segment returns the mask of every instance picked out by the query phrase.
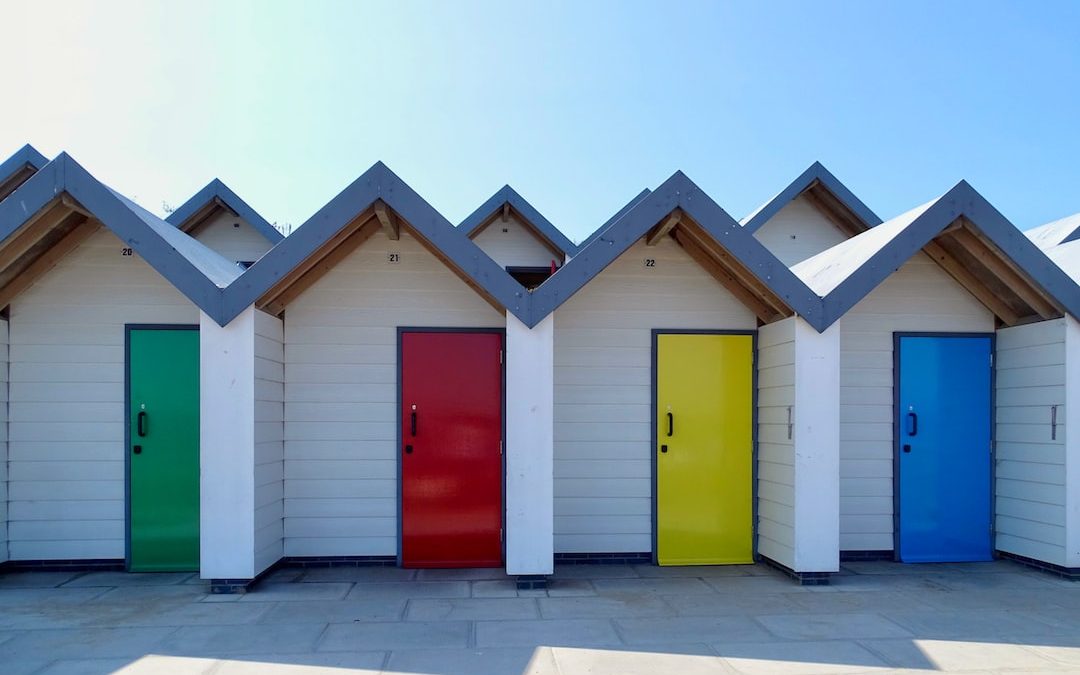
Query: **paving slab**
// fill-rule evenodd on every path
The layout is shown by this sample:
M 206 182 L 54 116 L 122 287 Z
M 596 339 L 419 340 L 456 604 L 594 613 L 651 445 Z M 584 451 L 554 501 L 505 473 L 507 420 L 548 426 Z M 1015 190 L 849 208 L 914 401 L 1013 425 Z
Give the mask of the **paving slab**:
M 589 579 L 553 579 L 549 581 L 547 592 L 547 597 L 570 597 L 593 596 L 597 595 L 596 591 Z
M 1014 571 L 994 574 L 972 574 L 960 573 L 933 575 L 927 578 L 949 590 L 970 590 L 983 592 L 996 589 L 1011 590 L 1028 589 L 1037 590 L 1044 589 L 1048 590 L 1056 588 L 1055 579 L 1049 575 L 1043 574 L 1018 573 Z
M 552 650 L 561 675 L 654 675 L 658 673 L 677 673 L 681 675 L 712 675 L 731 672 L 707 645 L 678 644 L 674 645 L 657 645 L 653 650 L 556 648 Z
M 260 583 L 240 597 L 240 602 L 277 602 L 284 601 L 339 600 L 345 597 L 353 588 L 353 583 L 323 583 L 315 584 L 293 583 Z
M 852 639 L 873 638 L 896 638 L 913 635 L 908 630 L 878 614 L 870 613 L 848 613 L 842 614 L 763 615 L 755 617 L 770 633 L 782 638 L 800 640 Z
M 593 579 L 592 584 L 598 594 L 623 593 L 678 594 L 708 593 L 712 591 L 705 582 L 697 578 L 627 578 L 623 579 Z
M 300 581 L 307 582 L 365 582 L 410 581 L 417 577 L 417 570 L 393 567 L 375 566 L 368 567 L 343 567 L 313 568 L 307 570 Z
M 825 641 L 745 643 L 713 643 L 712 647 L 724 661 L 737 671 L 749 675 L 823 675 L 837 673 L 858 673 L 891 670 L 892 666 L 869 650 L 852 641 L 829 640 Z
M 136 573 L 117 571 L 91 572 L 79 575 L 64 584 L 64 587 L 100 587 L 163 586 L 181 584 L 198 575 L 189 572 L 173 573 Z
M 417 570 L 416 579 L 420 581 L 463 581 L 486 580 L 509 580 L 505 570 L 501 568 L 471 568 L 469 569 L 423 569 Z
M 344 675 L 346 671 L 352 675 L 373 675 L 382 672 L 382 666 L 388 654 L 380 651 L 365 651 L 361 652 L 341 652 L 321 653 L 245 655 L 219 660 L 212 675 Z
M 922 599 L 926 596 L 919 594 L 889 591 L 873 592 L 862 592 L 840 591 L 831 593 L 819 593 L 783 594 L 781 603 L 788 602 L 788 611 L 796 611 L 800 608 L 816 613 L 833 613 L 874 612 L 880 610 L 905 611 L 927 611 L 935 607 Z M 763 609 L 762 613 L 769 612 Z
M 222 626 L 251 624 L 256 622 L 271 609 L 272 605 L 264 603 L 217 605 L 193 602 L 188 604 L 163 607 L 154 604 L 114 606 L 107 608 L 114 611 L 93 612 L 89 618 L 88 626 L 117 627 L 160 626 Z
M 514 598 L 518 597 L 518 591 L 516 585 L 516 581 L 503 579 L 504 580 L 489 580 L 475 581 L 470 584 L 471 592 L 472 596 L 478 598 Z
M 646 565 L 634 565 L 633 568 L 639 577 L 648 578 L 692 577 L 698 578 L 751 576 L 755 565 L 724 565 L 702 566 L 670 566 Z
M 0 589 L 15 588 L 53 588 L 63 585 L 83 573 L 75 572 L 49 572 L 27 571 L 25 572 L 9 572 L 0 574 Z
M 605 564 L 593 565 L 584 564 L 580 565 L 555 565 L 553 579 L 588 579 L 611 578 L 635 578 L 639 576 L 633 566 L 627 565 L 609 565 Z
M 625 593 L 621 594 L 591 597 L 570 597 L 548 598 L 538 600 L 541 616 L 548 619 L 646 617 L 669 617 L 674 614 L 673 609 L 658 595 Z
M 111 589 L 97 587 L 93 588 L 72 588 L 64 587 L 55 589 L 49 588 L 25 588 L 3 589 L 0 593 L 0 608 L 19 607 L 41 607 L 62 605 L 66 606 L 82 604 L 93 598 L 101 595 Z
M 390 650 L 436 648 L 467 648 L 472 626 L 470 622 L 433 622 L 330 624 L 317 648 L 319 652 L 336 651 Z
M 450 598 L 446 599 L 409 599 L 405 617 L 407 621 L 478 620 L 519 620 L 540 618 L 535 600 L 523 598 Z
M 208 588 L 185 584 L 174 585 L 154 586 L 149 585 L 111 588 L 98 587 L 94 589 L 102 592 L 88 600 L 88 604 L 112 605 L 120 603 L 139 603 L 154 602 L 162 605 L 172 603 L 185 603 L 201 600 L 208 593 Z
M 399 650 L 391 653 L 385 672 L 390 673 L 436 673 L 443 675 L 559 675 L 560 671 L 556 665 L 552 650 L 548 648 L 526 648 L 506 648 L 451 650 Z
M 1059 589 L 1026 589 L 1022 590 L 1002 589 L 986 589 L 976 592 L 957 590 L 921 591 L 909 591 L 905 594 L 915 601 L 924 605 L 926 609 L 956 610 L 1007 609 L 1035 609 L 1045 607 L 1062 607 L 1061 601 L 1064 594 Z M 901 609 L 893 606 L 888 609 Z
M 347 600 L 394 599 L 453 597 L 468 597 L 470 593 L 469 583 L 463 581 L 445 582 L 414 582 L 356 583 L 345 599 Z
M 313 650 L 325 627 L 325 622 L 316 624 L 288 625 L 196 626 L 185 626 L 170 634 L 157 648 L 157 653 L 184 656 L 218 656 L 236 654 L 266 654 L 283 653 L 288 654 L 308 652 Z
M 258 619 L 258 623 L 273 624 L 350 623 L 400 621 L 404 614 L 406 601 L 402 599 L 381 600 L 376 598 L 366 600 L 345 600 L 332 602 L 320 601 L 297 601 L 277 603 L 264 603 L 267 611 Z M 247 604 L 248 608 L 261 605 Z
M 213 672 L 218 662 L 213 658 L 181 657 L 158 655 L 147 655 L 131 659 L 82 659 L 57 661 L 41 671 L 41 675 L 102 675 L 106 673 L 116 673 L 120 675 L 198 675 Z
M 753 613 L 763 613 L 803 611 L 806 610 L 793 602 L 792 596 L 776 593 L 753 594 L 749 593 L 708 593 L 693 595 L 666 595 L 662 598 L 672 607 L 675 613 L 681 616 L 720 616 Z
M 810 592 L 810 589 L 824 589 L 833 590 L 828 586 L 799 586 L 794 580 L 778 574 L 754 575 L 731 577 L 708 578 L 703 580 L 711 590 L 723 594 L 751 593 L 756 595 L 766 593 L 799 592 Z
M 908 630 L 914 636 L 921 639 L 950 640 L 1022 641 L 1025 637 L 1061 634 L 1069 629 L 1055 628 L 1046 623 L 1035 621 L 1028 616 L 1007 610 L 979 610 L 974 611 L 887 612 L 883 613 L 892 621 Z
M 528 647 L 545 646 L 549 647 L 564 646 L 583 647 L 602 646 L 618 646 L 622 644 L 610 621 L 595 619 L 568 619 L 559 621 L 543 620 L 521 621 L 481 621 L 476 623 L 476 645 L 481 648 L 490 647 L 509 647 L 513 646 Z
M 993 672 L 1002 672 L 1007 670 L 1024 669 L 1036 672 L 1063 670 L 1062 663 L 1057 662 L 1021 645 L 993 642 L 919 639 L 915 640 L 878 640 L 862 641 L 862 645 L 884 658 L 888 662 L 897 667 L 935 671 L 970 671 L 983 670 Z
M 12 663 L 20 661 L 51 659 L 115 658 L 140 656 L 158 649 L 163 639 L 177 629 L 169 627 L 137 627 L 133 628 L 87 628 L 30 630 L 21 632 L 12 639 L 0 644 L 0 663 Z
M 619 633 L 627 644 L 633 646 L 654 644 L 729 642 L 764 642 L 772 637 L 763 627 L 748 616 L 724 616 L 722 617 L 682 617 L 627 619 L 619 619 L 614 621 Z

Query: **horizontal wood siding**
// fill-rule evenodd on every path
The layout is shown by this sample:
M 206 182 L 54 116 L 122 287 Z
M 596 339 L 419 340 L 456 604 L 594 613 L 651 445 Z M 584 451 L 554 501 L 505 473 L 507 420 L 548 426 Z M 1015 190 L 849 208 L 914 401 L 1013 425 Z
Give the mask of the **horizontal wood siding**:
M 636 243 L 555 312 L 555 374 L 554 543 L 556 552 L 641 552 L 651 550 L 651 418 L 652 328 L 753 330 L 756 326 L 755 316 L 683 252 L 671 238 L 664 238 L 655 248 Z M 645 258 L 656 260 L 654 267 L 645 267 Z
M 795 395 L 795 318 L 788 318 L 779 322 L 761 327 L 758 333 L 758 536 L 757 550 L 760 554 L 793 569 L 795 565 L 794 552 L 794 442 L 789 436 L 789 411 L 794 415 Z
M 403 229 L 400 241 L 390 241 L 380 231 L 290 304 L 285 310 L 285 512 L 284 531 L 286 556 L 357 555 L 395 555 L 397 548 L 397 327 L 504 327 L 505 319 Z M 389 252 L 400 253 L 400 264 L 387 264 Z
M 1064 318 L 998 330 L 996 346 L 996 515 L 996 549 L 1065 566 L 1066 522 L 1065 485 L 1065 404 L 1066 332 Z M 1058 406 L 1056 435 L 1051 428 L 1051 406 Z
M 282 320 L 257 310 L 255 316 L 255 457 L 255 573 L 259 573 L 275 563 L 283 556 L 284 482 L 284 337 Z
M 121 256 L 122 242 L 109 231 L 100 230 L 13 302 L 10 311 L 9 548 L 12 560 L 47 559 L 123 558 L 125 554 L 125 466 L 124 421 L 125 323 L 198 324 L 198 309 L 138 256 Z
M 847 236 L 801 195 L 786 205 L 754 233 L 755 238 L 786 265 L 790 267 L 834 246 L 846 240 Z
M 223 211 L 196 232 L 196 239 L 206 246 L 229 260 L 238 261 L 256 261 L 268 250 L 272 247 L 271 243 L 246 221 Z
M 540 241 L 534 233 L 512 216 L 506 223 L 498 218 L 478 234 L 473 240 L 484 252 L 501 266 L 518 266 L 549 267 L 556 255 Z M 561 258 L 556 261 L 561 265 Z
M 840 320 L 841 380 L 841 445 L 840 449 L 841 551 L 893 550 L 893 341 L 895 332 L 993 332 L 994 316 L 928 257 L 919 253 L 862 300 Z
M 8 560 L 8 460 L 8 416 L 9 412 L 8 397 L 8 321 L 0 319 L 0 563 Z

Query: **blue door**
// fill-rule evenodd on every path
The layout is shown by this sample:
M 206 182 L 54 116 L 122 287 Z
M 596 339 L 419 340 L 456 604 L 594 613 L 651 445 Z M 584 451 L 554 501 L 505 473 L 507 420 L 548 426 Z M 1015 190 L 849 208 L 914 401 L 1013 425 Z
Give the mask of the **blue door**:
M 898 462 L 899 558 L 905 562 L 955 562 L 991 560 L 991 339 L 987 337 L 898 336 L 899 389 L 896 428 L 898 435 Z

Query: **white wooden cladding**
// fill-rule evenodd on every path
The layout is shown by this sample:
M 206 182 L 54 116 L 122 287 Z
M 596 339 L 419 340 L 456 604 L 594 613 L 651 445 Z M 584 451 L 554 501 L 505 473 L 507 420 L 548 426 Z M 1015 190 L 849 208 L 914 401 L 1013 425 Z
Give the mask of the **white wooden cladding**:
M 501 266 L 549 267 L 554 259 L 560 267 L 563 259 L 554 253 L 526 226 L 511 215 L 505 223 L 499 216 L 478 234 L 472 240 L 485 253 Z
M 254 512 L 255 542 L 255 572 L 259 573 L 275 563 L 284 555 L 284 332 L 282 320 L 257 310 L 255 316 L 255 368 L 254 447 L 255 473 Z
M 240 262 L 257 260 L 273 245 L 245 220 L 222 211 L 195 232 L 195 239 L 212 250 L 229 260 Z
M 505 327 L 504 318 L 422 246 L 410 233 L 402 231 L 400 241 L 391 241 L 380 231 L 289 304 L 284 315 L 285 396 L 284 423 L 284 550 L 286 556 L 395 555 L 397 546 L 397 429 L 397 327 Z M 388 253 L 400 253 L 400 263 L 388 264 Z
M 646 552 L 652 549 L 651 510 L 651 332 L 653 328 L 751 330 L 757 327 L 754 315 L 681 250 L 674 241 L 667 237 L 654 247 L 635 244 L 555 312 L 555 523 L 555 552 Z M 646 268 L 645 259 L 655 260 L 655 265 Z
M 846 240 L 846 235 L 801 195 L 786 205 L 754 233 L 755 238 L 786 265 L 790 267 Z
M 994 315 L 921 252 L 895 272 L 840 320 L 841 429 L 840 434 L 840 551 L 893 550 L 893 341 L 895 332 L 994 332 Z
M 196 307 L 136 255 L 122 256 L 123 243 L 107 230 L 100 230 L 11 303 L 10 319 L 9 450 L 8 518 L 9 555 L 11 560 L 121 558 L 125 555 L 124 458 L 124 324 L 135 323 L 198 324 Z
M 760 328 L 758 332 L 758 463 L 757 493 L 758 497 L 758 553 L 793 569 L 795 565 L 795 547 L 794 518 L 795 496 L 793 421 L 795 401 L 795 328 L 796 318 L 792 317 Z

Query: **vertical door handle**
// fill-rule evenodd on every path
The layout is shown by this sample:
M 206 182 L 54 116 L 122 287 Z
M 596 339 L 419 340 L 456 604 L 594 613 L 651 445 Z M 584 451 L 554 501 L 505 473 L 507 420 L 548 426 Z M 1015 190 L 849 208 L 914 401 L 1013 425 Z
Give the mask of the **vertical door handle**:
M 411 434 L 414 438 L 417 434 L 417 417 L 416 406 L 414 405 L 411 412 L 410 417 L 410 426 Z
M 147 413 L 144 411 L 140 411 L 137 415 L 137 435 L 140 437 L 145 437 L 147 433 Z
M 913 437 L 917 435 L 918 429 L 918 418 L 916 413 L 912 411 L 908 413 L 908 435 Z
M 673 434 L 674 425 L 673 422 L 673 413 L 669 411 L 667 413 L 668 429 L 667 436 L 672 438 Z

